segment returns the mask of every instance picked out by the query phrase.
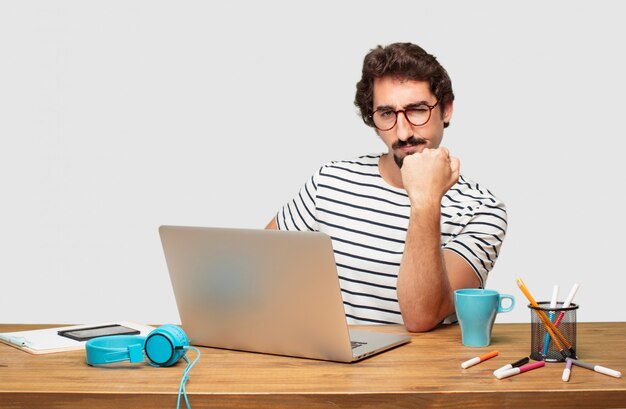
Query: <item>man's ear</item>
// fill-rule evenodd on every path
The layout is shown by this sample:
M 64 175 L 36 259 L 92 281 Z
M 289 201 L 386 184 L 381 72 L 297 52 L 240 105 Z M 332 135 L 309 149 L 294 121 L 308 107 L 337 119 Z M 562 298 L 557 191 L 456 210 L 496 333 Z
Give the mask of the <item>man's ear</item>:
M 453 111 L 453 101 L 450 101 L 450 102 L 446 104 L 442 113 L 442 118 L 444 123 L 449 123 L 451 119 Z

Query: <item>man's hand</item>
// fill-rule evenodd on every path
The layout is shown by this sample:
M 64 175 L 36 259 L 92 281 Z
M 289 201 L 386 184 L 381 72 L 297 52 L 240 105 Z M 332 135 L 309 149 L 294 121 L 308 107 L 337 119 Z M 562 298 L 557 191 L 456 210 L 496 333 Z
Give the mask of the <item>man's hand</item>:
M 458 158 L 450 156 L 448 149 L 444 147 L 434 149 L 425 149 L 421 152 L 417 152 L 404 158 L 403 165 L 401 169 L 402 179 L 404 187 L 407 192 L 412 205 L 431 205 L 435 203 L 439 206 L 445 193 L 457 182 L 459 177 L 460 163 Z

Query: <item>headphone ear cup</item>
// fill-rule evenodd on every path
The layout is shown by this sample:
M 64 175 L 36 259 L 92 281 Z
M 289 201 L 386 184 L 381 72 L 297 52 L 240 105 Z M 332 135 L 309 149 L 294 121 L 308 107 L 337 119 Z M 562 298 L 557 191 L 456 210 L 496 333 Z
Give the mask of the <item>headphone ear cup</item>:
M 155 365 L 166 367 L 174 364 L 186 354 L 185 348 L 189 344 L 187 334 L 179 327 L 172 324 L 166 324 L 156 329 L 149 334 L 145 342 L 145 353 L 150 362 Z

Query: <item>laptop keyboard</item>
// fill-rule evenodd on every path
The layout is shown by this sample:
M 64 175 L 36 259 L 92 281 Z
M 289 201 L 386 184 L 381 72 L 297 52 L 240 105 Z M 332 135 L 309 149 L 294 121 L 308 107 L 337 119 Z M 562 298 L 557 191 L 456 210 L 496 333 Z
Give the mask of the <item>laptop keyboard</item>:
M 351 341 L 352 350 L 353 349 L 354 349 L 367 344 L 367 342 Z

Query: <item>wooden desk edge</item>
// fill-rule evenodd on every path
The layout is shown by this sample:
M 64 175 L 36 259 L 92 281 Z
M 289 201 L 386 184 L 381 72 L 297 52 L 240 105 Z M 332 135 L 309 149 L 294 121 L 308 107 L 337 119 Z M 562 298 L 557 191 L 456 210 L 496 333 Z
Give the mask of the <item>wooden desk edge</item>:
M 469 409 L 513 408 L 526 409 L 530 407 L 538 409 L 560 407 L 574 403 L 575 407 L 612 408 L 623 408 L 626 403 L 626 390 L 598 395 L 598 391 L 558 391 L 555 396 L 555 391 L 513 392 L 442 393 L 430 392 L 404 393 L 362 393 L 346 394 L 324 393 L 302 393 L 266 394 L 246 393 L 240 394 L 196 393 L 187 395 L 192 408 L 222 408 L 226 409 L 245 408 L 338 408 L 442 408 L 461 407 Z M 149 408 L 172 408 L 176 406 L 177 393 L 167 393 L 127 394 L 121 393 L 39 393 L 35 395 L 26 393 L 0 393 L 0 408 L 30 408 L 34 407 L 61 408 L 87 407 L 92 408 L 110 408 L 113 402 L 116 407 Z

